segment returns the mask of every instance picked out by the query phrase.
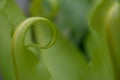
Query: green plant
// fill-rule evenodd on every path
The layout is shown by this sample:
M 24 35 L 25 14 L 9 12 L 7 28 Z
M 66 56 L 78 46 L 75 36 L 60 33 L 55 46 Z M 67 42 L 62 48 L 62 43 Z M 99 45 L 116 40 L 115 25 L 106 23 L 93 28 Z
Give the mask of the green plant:
M 2 76 L 3 79 L 6 80 L 15 80 L 14 68 L 13 67 L 12 58 L 11 54 L 12 56 L 11 49 L 11 35 L 15 29 L 16 28 L 15 26 L 25 19 L 25 18 L 19 9 L 16 5 L 13 0 L 0 0 L 0 72 Z M 12 9 L 11 7 L 12 5 Z
M 54 23 L 58 23 L 57 24 L 58 25 L 59 22 L 54 22 L 55 15 L 56 17 L 58 13 L 57 11 L 58 7 L 54 6 L 51 8 L 53 8 L 51 13 L 47 14 L 43 12 L 45 7 L 41 7 L 42 11 L 36 11 L 36 9 L 34 13 L 34 9 L 33 7 L 31 11 L 32 16 L 43 16 L 50 19 L 50 20 L 54 21 L 53 23 L 47 19 L 40 17 L 34 17 L 26 19 L 19 9 L 15 4 L 16 3 L 12 0 L 5 0 L 0 2 L 0 37 L 0 69 L 2 76 L 3 80 L 119 80 L 120 66 L 119 61 L 120 63 L 120 49 L 119 51 L 120 43 L 119 35 L 120 19 L 120 0 L 101 0 L 97 5 L 90 19 L 90 27 L 87 27 L 88 32 L 86 32 L 86 34 L 84 38 L 83 46 L 84 50 L 76 48 L 76 46 L 72 44 L 69 40 L 65 39 L 61 33 Z M 39 0 L 35 0 L 35 4 L 39 2 Z M 38 15 L 40 14 L 38 13 L 43 13 L 43 14 Z M 31 27 L 33 27 L 31 32 Z M 16 26 L 17 24 L 17 27 L 13 27 Z M 55 14 L 54 12 L 55 9 Z

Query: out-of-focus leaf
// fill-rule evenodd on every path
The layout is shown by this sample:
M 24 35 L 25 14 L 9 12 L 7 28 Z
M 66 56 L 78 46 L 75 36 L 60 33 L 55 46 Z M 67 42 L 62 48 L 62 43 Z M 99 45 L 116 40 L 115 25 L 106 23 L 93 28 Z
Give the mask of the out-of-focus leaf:
M 109 49 L 110 47 L 109 51 L 110 50 L 111 57 L 113 61 L 113 64 L 115 68 L 114 67 L 116 74 L 117 78 L 120 79 L 119 72 L 120 74 L 120 48 L 119 50 L 120 46 L 120 40 L 119 36 L 120 32 L 120 2 L 116 1 L 111 7 L 109 10 L 108 15 L 106 21 L 107 36 L 108 39 L 107 40 L 109 44 Z
M 59 5 L 58 4 L 58 0 L 32 0 L 31 5 L 30 12 L 32 13 L 29 13 L 33 16 L 39 16 L 44 17 L 49 19 L 53 19 L 58 11 Z
M 111 52 L 112 49 L 114 50 L 112 47 L 110 50 L 109 47 L 111 45 L 108 45 L 108 41 L 110 40 L 111 41 L 110 35 L 109 34 L 109 40 L 108 39 L 107 41 L 108 34 L 108 30 L 106 29 L 109 29 L 109 26 L 111 27 L 113 24 L 112 24 L 106 25 L 106 19 L 109 14 L 108 14 L 110 9 L 111 10 L 116 3 L 118 3 L 117 0 L 103 0 L 102 3 L 99 4 L 95 10 L 91 19 L 91 26 L 90 30 L 93 30 L 90 32 L 96 32 L 91 35 L 92 34 L 88 33 L 88 37 L 85 39 L 88 39 L 85 44 L 87 54 L 89 54 L 91 59 L 90 61 L 90 65 L 86 71 L 88 71 L 84 74 L 86 75 L 90 75 L 89 76 L 88 78 L 85 78 L 85 80 L 87 79 L 98 80 L 117 80 L 115 79 L 119 80 L 119 77 L 116 75 L 119 73 L 116 73 L 116 69 L 119 69 L 117 68 L 116 68 L 114 62 L 116 63 L 112 57 Z M 115 19 L 111 20 L 113 19 L 109 20 L 113 22 L 115 23 L 114 24 L 117 23 L 116 25 L 120 26 L 119 25 L 118 22 L 114 22 L 114 20 Z M 93 41 L 92 35 L 97 38 L 93 38 L 98 42 L 90 42 Z M 117 26 L 116 27 L 112 27 L 115 31 L 115 29 Z M 116 14 L 120 15 L 118 11 Z M 113 9 L 113 14 L 115 11 Z M 117 9 L 119 11 L 118 9 L 120 9 L 116 7 Z M 119 19 L 118 15 L 117 18 Z M 115 61 L 117 59 L 116 57 Z M 96 34 L 95 36 L 93 35 Z M 118 34 L 114 35 L 115 36 Z M 117 20 L 116 18 L 115 20 Z M 117 45 L 116 47 L 118 47 Z
M 1 0 L 0 3 L 0 10 L 3 9 L 4 6 L 6 2 L 6 0 Z
M 88 33 L 88 37 L 93 36 L 95 37 L 96 36 L 98 38 L 99 38 L 98 40 L 97 39 L 95 41 L 97 41 L 98 42 L 98 40 L 99 40 L 99 44 L 100 44 L 100 40 L 99 39 L 100 39 L 104 41 L 103 37 L 105 36 L 104 34 L 105 34 L 105 31 L 104 30 L 105 30 L 104 23 L 105 23 L 106 16 L 111 5 L 112 5 L 113 2 L 107 1 L 106 0 L 101 2 L 101 3 L 99 3 L 99 5 L 96 8 L 90 20 L 90 28 L 89 29 L 90 29 L 90 33 Z M 94 44 L 94 45 L 97 44 L 95 42 L 92 43 L 88 41 L 93 41 L 93 38 L 91 37 L 91 39 L 89 38 L 89 40 L 88 39 L 86 39 L 88 42 L 86 42 L 87 46 L 85 46 L 87 48 L 87 47 L 90 47 L 88 48 L 89 50 L 86 50 L 88 53 L 91 53 L 91 51 L 88 51 L 91 50 L 93 47 L 91 47 L 92 44 Z M 93 33 L 92 35 L 90 34 Z M 101 37 L 103 38 L 101 39 Z M 94 35 L 95 34 L 95 35 Z M 102 35 L 103 35 L 103 36 Z M 93 50 L 94 51 L 94 50 Z M 93 52 L 92 52 L 93 53 Z M 93 55 L 92 56 L 93 56 Z
M 12 63 L 11 50 L 11 46 L 10 48 L 11 44 L 11 34 L 12 30 L 16 25 L 18 23 L 22 20 L 24 19 L 24 17 L 20 10 L 19 9 L 16 5 L 13 0 L 0 0 L 0 70 L 1 70 L 0 72 L 2 75 L 3 80 L 15 80 L 14 68 L 13 67 Z

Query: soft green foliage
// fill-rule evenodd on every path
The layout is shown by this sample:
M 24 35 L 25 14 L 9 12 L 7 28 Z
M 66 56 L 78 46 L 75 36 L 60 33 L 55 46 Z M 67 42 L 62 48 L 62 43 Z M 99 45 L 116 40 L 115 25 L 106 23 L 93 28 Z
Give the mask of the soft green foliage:
M 50 19 L 54 18 L 54 17 L 58 11 L 59 5 L 58 4 L 58 0 L 32 0 L 31 9 L 30 8 L 31 15 L 45 17 Z
M 48 24 L 52 30 L 53 34 L 52 32 L 53 35 L 52 40 L 46 45 L 42 47 L 39 48 L 43 49 L 41 48 L 45 49 L 50 47 L 55 42 L 56 36 L 56 31 L 53 24 L 49 21 L 48 20 L 43 18 L 35 17 L 36 18 L 31 18 L 27 20 L 26 20 L 18 26 L 18 27 L 14 33 L 12 41 L 12 50 L 13 62 L 15 70 L 16 76 L 17 76 L 16 79 L 19 80 L 32 80 L 36 79 L 35 80 L 39 79 L 46 80 L 46 79 L 48 80 L 50 79 L 49 76 L 50 75 L 46 68 L 42 67 L 44 66 L 40 60 L 37 55 L 36 55 L 32 52 L 29 50 L 28 51 L 28 47 L 34 47 L 38 48 L 37 45 L 33 44 L 29 44 L 26 48 L 25 42 L 24 44 L 25 40 L 25 34 L 29 28 L 32 23 L 33 25 L 33 23 L 38 21 Z M 44 74 L 41 73 L 43 70 Z M 31 74 L 31 78 L 30 76 Z M 47 76 L 44 76 L 45 75 Z
M 120 61 L 118 57 L 120 57 L 119 53 L 120 53 L 118 50 L 115 50 L 120 47 L 116 46 L 119 45 L 119 39 L 118 37 L 114 38 L 111 37 L 113 36 L 117 36 L 119 32 L 118 29 L 120 26 L 119 21 L 120 23 L 120 13 L 119 15 L 120 9 L 120 3 L 116 0 L 105 0 L 101 3 L 99 4 L 94 13 L 92 17 L 90 22 L 91 26 L 90 30 L 96 33 L 95 38 L 98 38 L 96 43 L 90 41 L 93 41 L 92 35 L 88 35 L 85 45 L 87 53 L 90 55 L 91 60 L 91 64 L 93 67 L 94 72 L 95 70 L 95 75 L 93 75 L 95 79 L 96 80 L 103 80 L 101 79 L 108 80 L 119 80 L 120 78 L 119 76 L 118 76 L 120 72 L 119 71 L 119 65 L 118 65 Z M 113 47 L 112 43 L 113 45 L 116 39 L 118 41 L 114 49 Z M 94 46 L 91 49 L 91 45 L 96 45 Z M 115 51 L 117 52 L 112 52 Z M 117 35 L 116 33 L 117 31 Z M 95 76 L 96 74 L 96 78 Z M 113 22 L 110 22 L 111 21 Z
M 0 0 L 0 73 L 2 74 L 2 78 L 5 80 L 15 80 L 14 68 L 13 67 L 12 58 L 11 54 L 12 56 L 11 49 L 11 34 L 13 31 L 13 30 L 18 23 L 23 20 L 24 20 L 24 16 L 23 15 L 16 5 L 13 0 Z
M 89 0 L 60 0 L 33 0 L 31 8 L 31 16 L 40 16 L 26 19 L 17 6 L 13 0 L 0 0 L 0 72 L 2 75 L 3 80 L 120 80 L 119 74 L 120 72 L 120 49 L 119 51 L 120 45 L 119 33 L 120 31 L 120 0 L 100 0 L 94 2 L 92 7 L 91 4 L 93 3 L 89 3 L 88 4 Z M 69 40 L 65 39 L 59 30 L 56 26 L 70 26 L 71 29 L 75 29 L 76 35 L 75 33 L 77 39 L 82 39 L 83 34 L 86 33 L 84 36 L 84 40 L 83 44 L 84 50 L 76 48 L 76 46 L 72 44 Z M 92 11 L 87 11 L 93 7 L 95 8 L 88 24 L 87 21 L 89 17 L 87 13 Z M 84 9 L 83 16 L 79 16 Z M 74 10 L 79 7 L 83 10 Z M 62 17 L 59 17 L 63 15 L 62 20 L 58 20 Z M 83 6 L 81 2 L 85 3 Z M 84 25 L 89 26 L 85 28 Z M 81 32 L 79 31 L 81 28 Z M 51 21 L 47 20 L 50 19 Z

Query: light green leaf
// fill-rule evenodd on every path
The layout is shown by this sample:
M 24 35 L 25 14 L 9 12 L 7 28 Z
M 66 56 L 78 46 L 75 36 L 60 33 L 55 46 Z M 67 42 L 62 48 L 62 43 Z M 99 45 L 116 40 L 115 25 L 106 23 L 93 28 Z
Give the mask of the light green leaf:
M 87 39 L 88 39 L 85 44 L 87 54 L 90 55 L 91 60 L 90 61 L 90 67 L 89 67 L 85 75 L 87 74 L 89 75 L 93 74 L 92 78 L 90 79 L 95 80 L 117 80 L 115 79 L 119 80 L 119 78 L 117 76 L 118 73 L 116 73 L 116 68 L 114 62 L 112 58 L 111 51 L 114 48 L 110 49 L 109 50 L 108 40 L 107 41 L 108 35 L 108 30 L 106 29 L 109 29 L 107 25 L 106 27 L 106 19 L 108 15 L 109 11 L 117 1 L 118 0 L 103 0 L 98 6 L 95 10 L 91 19 L 90 26 L 92 27 L 89 29 L 94 30 L 90 32 L 96 32 L 92 34 L 93 36 L 95 37 L 98 36 L 96 37 L 98 38 L 94 38 L 97 43 L 93 42 L 90 42 L 94 40 L 93 39 L 89 33 Z M 95 36 L 93 34 L 96 34 L 96 36 Z M 109 35 L 109 39 L 110 41 L 110 37 Z M 88 80 L 90 77 L 92 76 L 88 77 Z M 89 69 L 90 68 L 92 69 L 90 70 Z M 90 71 L 91 71 L 92 72 L 88 72 Z M 114 23 L 116 23 L 115 21 Z M 110 25 L 112 25 L 111 23 Z M 92 56 L 91 54 L 92 52 Z M 117 12 L 116 13 L 117 15 Z
M 0 72 L 2 76 L 3 80 L 15 80 L 15 77 L 14 70 L 12 62 L 11 49 L 11 34 L 12 30 L 17 24 L 18 23 L 22 20 L 24 19 L 24 17 L 21 13 L 18 7 L 16 6 L 14 1 L 12 0 L 0 0 L 0 3 L 2 7 L 0 10 L 0 70 L 1 70 Z
M 59 5 L 58 4 L 58 0 L 32 0 L 31 5 L 30 13 L 31 12 L 30 14 L 33 16 L 39 16 L 49 18 L 49 19 L 53 19 L 58 11 Z
M 46 45 L 42 47 L 39 47 L 44 49 L 48 48 L 54 44 L 56 37 L 56 33 L 53 23 L 52 23 L 48 20 L 44 18 L 34 17 L 36 18 L 30 18 L 22 22 L 15 31 L 12 41 L 12 54 L 13 62 L 15 70 L 16 76 L 16 80 L 36 80 L 40 79 L 45 80 L 49 80 L 51 79 L 50 75 L 51 71 L 49 74 L 49 72 L 42 63 L 42 61 L 38 58 L 41 57 L 37 55 L 29 50 L 28 49 L 27 45 L 25 45 L 25 35 L 30 26 L 34 23 L 39 21 L 40 23 L 42 22 L 48 24 L 52 30 L 53 34 L 53 36 L 50 42 Z M 37 47 L 38 49 L 37 45 L 33 44 L 36 46 L 31 45 L 34 47 Z M 38 52 L 37 54 L 39 54 Z
M 119 50 L 120 46 L 120 41 L 119 34 L 120 30 L 119 32 L 120 28 L 120 2 L 116 1 L 111 7 L 109 10 L 108 15 L 106 20 L 106 24 L 107 38 L 108 43 L 111 56 L 113 63 L 117 78 L 120 79 L 119 75 L 120 71 L 120 63 L 119 65 L 120 61 L 120 48 Z

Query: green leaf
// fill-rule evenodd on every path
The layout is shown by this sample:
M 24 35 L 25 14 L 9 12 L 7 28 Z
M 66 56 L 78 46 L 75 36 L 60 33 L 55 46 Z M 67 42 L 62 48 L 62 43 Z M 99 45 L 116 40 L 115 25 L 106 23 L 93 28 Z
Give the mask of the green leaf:
M 15 80 L 14 68 L 13 67 L 12 61 L 11 50 L 11 34 L 13 27 L 14 29 L 17 24 L 18 23 L 22 20 L 24 19 L 24 17 L 21 13 L 21 12 L 17 6 L 16 5 L 14 1 L 12 0 L 0 0 L 1 7 L 0 8 L 0 70 L 1 70 L 0 72 L 2 76 L 3 79 L 6 80 Z
M 4 5 L 6 4 L 6 0 L 1 0 L 0 3 L 0 10 L 3 9 Z
M 115 67 L 116 63 L 112 57 L 111 52 L 111 50 L 115 50 L 113 48 L 109 49 L 109 47 L 112 47 L 107 43 L 111 41 L 110 38 L 111 40 L 111 35 L 108 36 L 109 32 L 110 31 L 106 29 L 109 29 L 107 24 L 106 26 L 106 20 L 108 17 L 107 18 L 109 11 L 113 6 L 118 1 L 112 0 L 103 0 L 98 6 L 95 10 L 91 19 L 90 25 L 91 25 L 90 29 L 90 33 L 88 35 L 85 45 L 87 54 L 90 55 L 91 60 L 90 61 L 90 65 L 87 71 L 85 74 L 86 76 L 87 74 L 91 77 L 88 77 L 88 79 L 91 78 L 93 80 L 117 80 L 115 79 L 119 80 L 119 77 L 117 77 L 116 69 L 119 70 L 119 69 Z M 111 20 L 115 25 L 114 19 L 112 20 L 111 18 Z M 118 14 L 120 13 L 116 12 L 114 13 Z M 107 23 L 111 26 L 113 25 L 111 24 Z M 94 36 L 94 38 L 94 39 L 92 37 L 90 36 Z M 118 25 L 119 27 L 119 24 L 115 24 Z M 95 40 L 93 41 L 95 42 L 90 42 L 92 41 Z M 91 70 L 88 70 L 90 69 L 91 67 Z M 119 12 L 118 8 L 117 9 Z M 90 34 L 93 33 L 92 35 Z M 90 75 L 93 74 L 92 76 Z M 118 30 L 117 32 L 119 32 Z M 93 35 L 97 35 L 95 36 Z M 116 47 L 118 47 L 117 45 Z M 84 79 L 86 80 L 86 78 Z M 114 28 L 115 30 L 115 27 Z
M 48 20 L 44 18 L 34 17 L 35 18 L 30 18 L 22 22 L 15 31 L 12 41 L 12 54 L 13 62 L 15 70 L 16 76 L 16 80 L 36 80 L 40 79 L 45 80 L 50 80 L 51 78 L 50 73 L 52 73 L 48 71 L 45 67 L 41 60 L 40 56 L 35 54 L 36 53 L 31 52 L 28 48 L 30 45 L 27 47 L 27 45 L 25 45 L 25 35 L 28 30 L 32 24 L 39 21 L 40 23 L 42 22 L 49 25 L 52 30 L 53 33 L 51 41 L 46 45 L 41 47 L 37 47 L 37 45 L 35 44 L 30 47 L 32 47 L 40 48 L 41 50 L 41 48 L 45 49 L 48 48 L 53 45 L 56 39 L 56 31 L 54 26 L 53 23 L 52 23 Z M 39 54 L 38 52 L 37 54 Z
M 117 78 L 120 79 L 119 75 L 120 71 L 120 66 L 119 61 L 120 63 L 120 57 L 119 59 L 120 55 L 120 51 L 119 50 L 120 46 L 120 42 L 118 41 L 120 41 L 119 34 L 120 30 L 119 32 L 120 28 L 120 2 L 116 1 L 111 7 L 109 10 L 108 15 L 106 21 L 106 25 L 107 35 L 107 39 L 109 47 L 110 52 L 112 59 L 113 63 Z
M 58 11 L 59 5 L 58 4 L 58 0 L 32 0 L 31 4 L 32 2 L 30 10 L 31 13 L 29 13 L 33 16 L 38 16 L 45 17 L 51 19 L 53 19 Z

